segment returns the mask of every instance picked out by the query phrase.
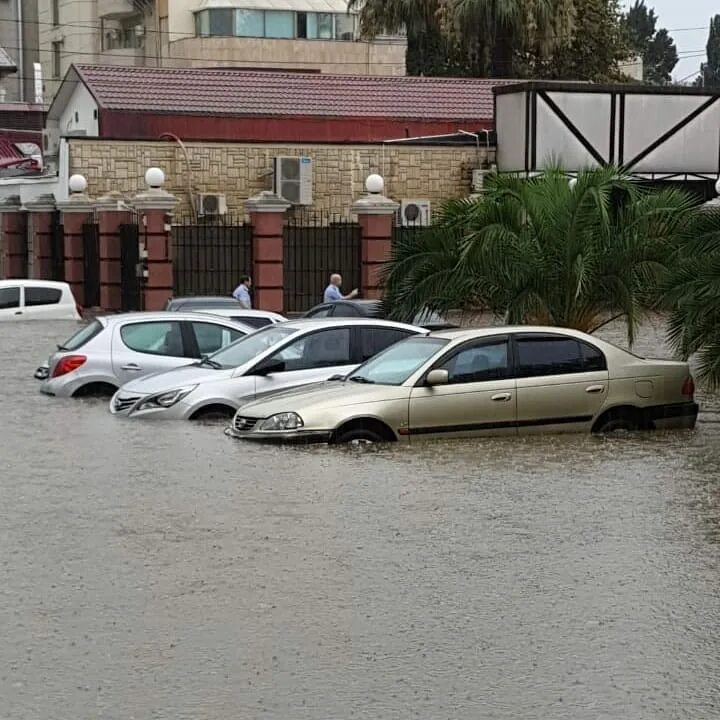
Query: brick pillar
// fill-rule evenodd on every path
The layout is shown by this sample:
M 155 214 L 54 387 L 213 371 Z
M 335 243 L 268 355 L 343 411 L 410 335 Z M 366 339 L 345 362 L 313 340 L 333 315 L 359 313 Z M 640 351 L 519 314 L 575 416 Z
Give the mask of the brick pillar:
M 53 279 L 52 237 L 53 233 L 53 217 L 56 210 L 55 199 L 53 195 L 43 195 L 25 205 L 28 212 L 28 244 L 31 249 L 32 259 L 32 276 L 36 279 Z
M 146 251 L 147 273 L 143 287 L 143 310 L 162 310 L 167 300 L 173 295 L 174 280 L 173 275 L 173 257 L 171 231 L 172 212 L 178 203 L 178 198 L 160 188 L 165 179 L 163 174 L 158 184 L 135 196 L 131 204 L 139 213 L 139 226 L 141 246 Z M 151 176 L 150 169 L 146 175 L 146 182 Z
M 69 285 L 77 303 L 85 306 L 85 282 L 83 232 L 83 225 L 94 218 L 94 205 L 84 191 L 73 192 L 67 201 L 57 202 L 57 207 L 61 214 L 61 219 L 64 229 L 64 242 L 65 260 L 64 264 L 65 280 Z
M 121 285 L 121 247 L 120 226 L 132 222 L 133 216 L 124 199 L 120 193 L 112 192 L 96 201 L 95 205 L 99 236 L 100 282 L 100 305 L 105 310 L 122 310 Z
M 0 204 L 0 249 L 2 253 L 2 277 L 6 279 L 27 277 L 28 256 L 27 237 L 27 218 L 19 196 L 12 196 Z
M 284 305 L 284 274 L 283 232 L 285 212 L 291 205 L 275 194 L 266 191 L 246 200 L 246 206 L 253 229 L 253 243 L 252 248 L 253 260 L 252 277 L 254 292 L 254 306 L 259 309 L 282 313 Z
M 382 194 L 383 182 L 379 175 L 371 175 L 366 182 L 368 189 L 377 192 L 369 192 L 354 203 L 351 211 L 357 215 L 361 230 L 361 297 L 365 299 L 379 299 L 383 295 L 379 277 L 382 267 L 391 257 L 394 217 L 399 205 Z

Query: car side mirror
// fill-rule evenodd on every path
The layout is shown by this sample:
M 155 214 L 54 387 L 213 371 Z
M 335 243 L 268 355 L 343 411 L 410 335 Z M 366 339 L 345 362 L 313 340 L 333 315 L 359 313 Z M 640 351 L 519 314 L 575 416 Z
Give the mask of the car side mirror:
M 426 384 L 429 386 L 434 386 L 447 385 L 449 382 L 449 371 L 442 369 L 436 369 L 429 372 L 426 378 Z
M 250 374 L 261 376 L 265 376 L 277 372 L 281 372 L 285 370 L 285 362 L 280 360 L 268 360 L 260 363 Z

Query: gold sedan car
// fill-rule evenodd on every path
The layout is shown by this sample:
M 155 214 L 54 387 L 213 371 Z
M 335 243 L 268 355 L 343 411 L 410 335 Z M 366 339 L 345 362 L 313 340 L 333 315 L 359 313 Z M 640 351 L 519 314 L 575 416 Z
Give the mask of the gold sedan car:
M 465 330 L 445 330 L 400 341 L 360 366 L 348 376 L 272 396 L 241 406 L 226 433 L 247 440 L 345 443 L 358 440 L 378 442 L 405 441 L 416 438 L 458 438 L 536 433 L 581 432 L 653 429 L 693 429 L 699 409 L 694 400 L 694 382 L 687 362 L 643 359 L 606 342 L 576 331 L 551 327 L 516 326 Z

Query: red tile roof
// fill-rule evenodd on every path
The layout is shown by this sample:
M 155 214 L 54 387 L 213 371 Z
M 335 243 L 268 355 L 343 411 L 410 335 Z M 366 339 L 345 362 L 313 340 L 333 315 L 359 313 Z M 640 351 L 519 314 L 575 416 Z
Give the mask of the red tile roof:
M 478 121 L 493 118 L 493 86 L 515 82 L 508 80 L 333 75 L 190 68 L 181 69 L 84 65 L 76 65 L 75 70 L 92 94 L 101 109 L 161 114 L 197 114 L 219 116 L 265 116 L 387 118 Z M 72 72 L 64 82 L 73 82 Z

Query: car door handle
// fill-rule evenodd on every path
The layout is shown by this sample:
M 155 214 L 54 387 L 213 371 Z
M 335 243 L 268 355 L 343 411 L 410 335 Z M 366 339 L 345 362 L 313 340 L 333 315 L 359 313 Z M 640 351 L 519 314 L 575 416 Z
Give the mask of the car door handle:
M 602 393 L 605 389 L 603 385 L 591 385 L 586 388 L 586 392 L 589 393 L 597 394 L 598 393 Z
M 133 363 L 122 366 L 121 369 L 127 371 L 141 371 L 141 367 L 136 364 Z
M 17 311 L 13 314 L 17 315 L 21 315 L 22 313 L 22 311 Z
M 501 402 L 506 402 L 510 400 L 512 396 L 508 391 L 507 393 L 500 393 L 492 396 L 491 399 L 493 401 Z

